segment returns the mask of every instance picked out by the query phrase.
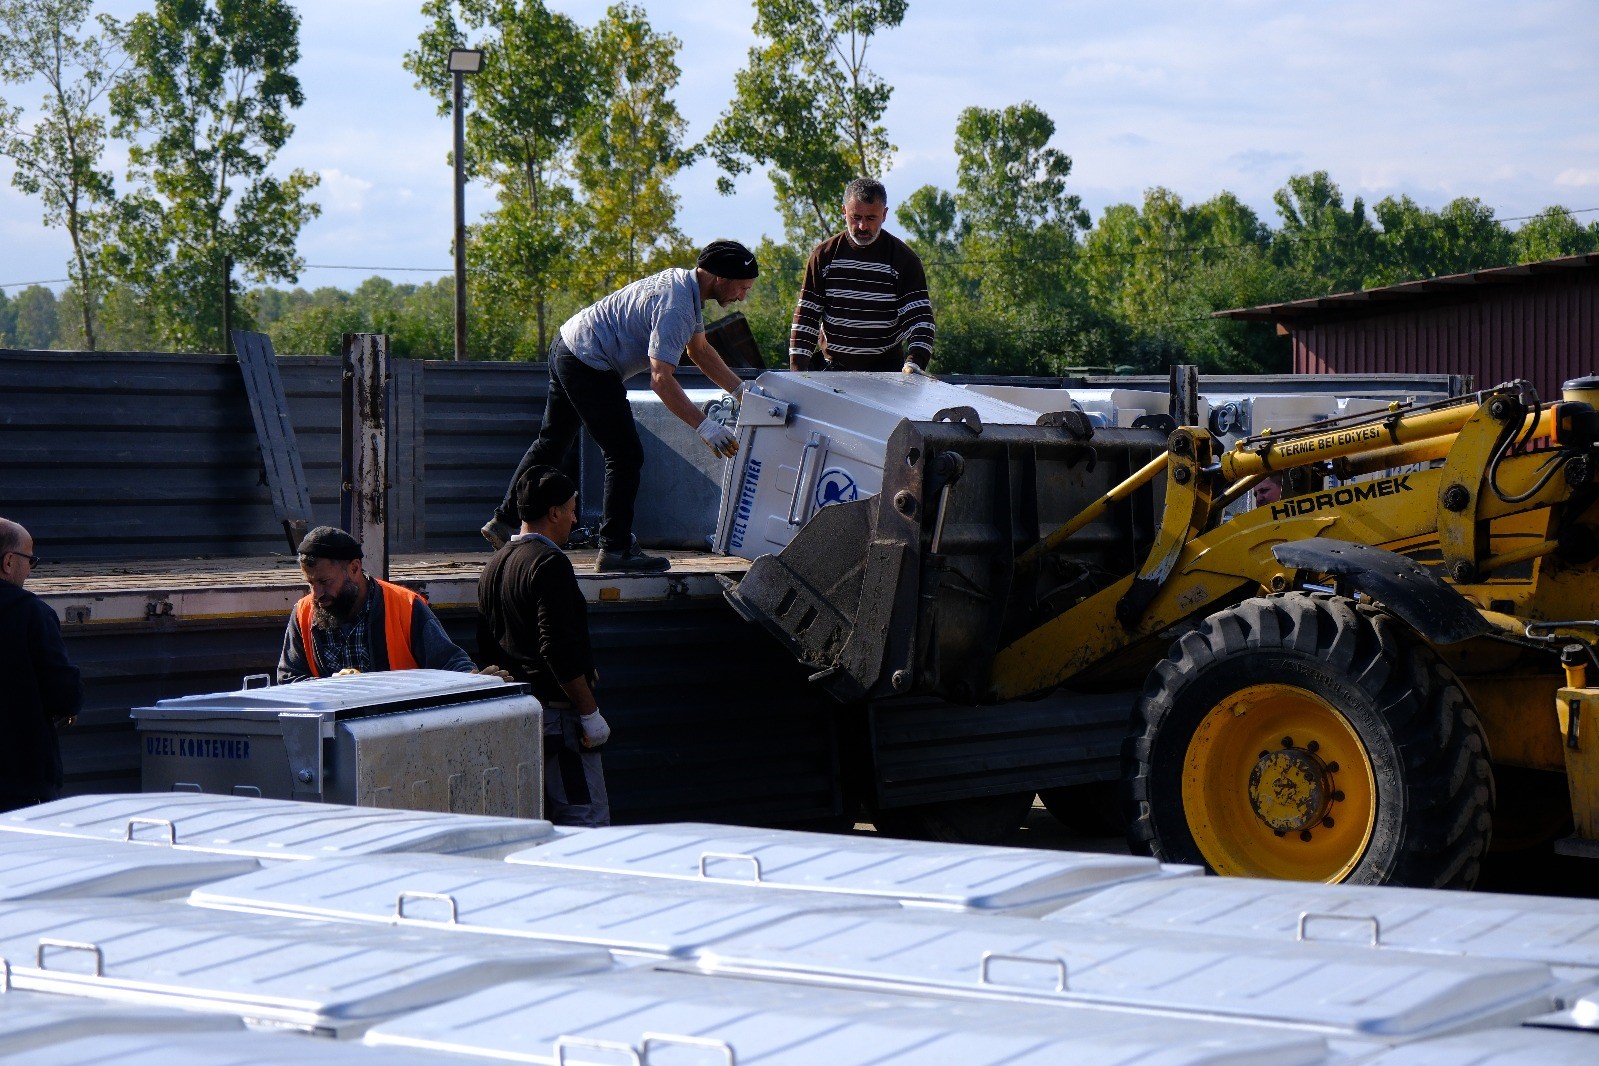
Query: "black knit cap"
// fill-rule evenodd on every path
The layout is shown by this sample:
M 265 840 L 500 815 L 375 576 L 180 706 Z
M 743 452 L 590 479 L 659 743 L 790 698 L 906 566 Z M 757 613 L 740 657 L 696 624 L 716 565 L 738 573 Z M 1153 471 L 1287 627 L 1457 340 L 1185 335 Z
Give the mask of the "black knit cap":
M 362 558 L 363 552 L 361 544 L 344 530 L 328 526 L 321 526 L 313 529 L 303 538 L 297 549 L 300 556 L 327 560 L 348 561 Z
M 518 482 L 516 494 L 516 507 L 518 520 L 525 522 L 535 522 L 543 518 L 551 508 L 561 505 L 576 495 L 576 487 L 570 478 L 555 468 L 544 466 L 536 466 L 529 469 Z
M 726 279 L 739 280 L 755 279 L 758 275 L 758 265 L 754 254 L 742 244 L 729 240 L 716 240 L 709 244 L 698 254 L 697 265 L 710 273 Z

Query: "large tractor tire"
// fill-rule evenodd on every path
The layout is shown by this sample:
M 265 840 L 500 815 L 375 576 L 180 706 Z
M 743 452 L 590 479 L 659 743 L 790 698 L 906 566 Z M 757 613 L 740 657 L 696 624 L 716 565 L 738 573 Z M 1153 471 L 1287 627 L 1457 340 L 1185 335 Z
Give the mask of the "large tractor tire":
M 1337 596 L 1291 593 L 1251 599 L 1214 615 L 1174 644 L 1167 658 L 1153 669 L 1134 711 L 1132 733 L 1124 748 L 1124 784 L 1132 848 L 1168 862 L 1199 864 L 1218 874 L 1300 880 L 1452 888 L 1472 887 L 1488 849 L 1495 795 L 1485 740 L 1474 708 L 1449 668 L 1401 623 L 1379 610 Z

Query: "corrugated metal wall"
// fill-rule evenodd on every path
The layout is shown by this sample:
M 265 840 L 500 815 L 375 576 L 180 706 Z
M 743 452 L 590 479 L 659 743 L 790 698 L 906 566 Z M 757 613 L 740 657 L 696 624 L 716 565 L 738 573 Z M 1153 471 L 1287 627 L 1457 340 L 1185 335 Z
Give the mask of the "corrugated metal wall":
M 1456 302 L 1423 306 L 1398 303 L 1390 313 L 1367 317 L 1343 318 L 1301 325 L 1290 322 L 1296 373 L 1346 373 L 1469 374 L 1479 388 L 1518 378 L 1529 378 L 1544 398 L 1555 397 L 1564 380 L 1599 372 L 1599 274 L 1584 272 L 1535 283 L 1515 284 L 1508 282 L 1464 288 Z

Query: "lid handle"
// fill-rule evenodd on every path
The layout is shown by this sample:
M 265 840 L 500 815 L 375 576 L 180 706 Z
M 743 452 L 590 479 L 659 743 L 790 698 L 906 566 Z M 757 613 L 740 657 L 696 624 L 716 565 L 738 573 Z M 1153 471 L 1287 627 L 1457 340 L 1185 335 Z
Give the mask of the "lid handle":
M 266 673 L 244 675 L 241 684 L 241 690 L 246 691 L 258 688 L 266 688 L 271 686 L 271 675 Z
M 556 1066 L 566 1066 L 567 1061 L 566 1052 L 572 1048 L 583 1048 L 592 1051 L 606 1052 L 624 1056 L 635 1066 L 643 1066 L 639 1051 L 627 1043 L 567 1035 L 563 1035 L 554 1041 L 554 1057 Z
M 459 907 L 456 898 L 447 894 L 408 890 L 403 890 L 398 893 L 395 906 L 394 919 L 398 921 L 428 921 L 432 919 L 413 918 L 405 913 L 406 900 L 439 902 L 449 904 L 449 917 L 448 924 L 459 924 Z
M 145 825 L 165 828 L 167 832 L 166 844 L 170 846 L 176 846 L 176 830 L 173 821 L 166 819 L 136 817 L 128 820 L 125 829 L 124 842 L 159 843 L 159 841 L 143 840 L 135 840 L 135 825 Z
M 652 1033 L 645 1032 L 642 1037 L 640 1048 L 644 1062 L 648 1063 L 650 1057 L 652 1046 L 677 1046 L 699 1048 L 720 1053 L 724 1056 L 727 1066 L 736 1066 L 736 1055 L 732 1046 L 728 1041 L 710 1038 Z
M 1000 986 L 990 977 L 990 966 L 995 960 L 1039 966 L 1051 967 L 1056 970 L 1056 979 L 1055 992 L 1068 992 L 1068 972 L 1065 960 L 1058 958 L 1042 958 L 986 951 L 981 955 L 979 971 L 979 984 L 985 986 L 993 985 Z M 1003 987 L 1022 989 L 1028 987 L 1011 984 Z
M 1381 946 L 1379 919 L 1374 915 L 1345 914 L 1324 912 L 1302 912 L 1298 918 L 1296 936 L 1296 941 L 1303 942 L 1313 939 L 1306 934 L 1309 923 L 1314 920 L 1354 922 L 1369 926 L 1371 947 Z
M 61 940 L 50 938 L 40 938 L 36 951 L 36 969 L 46 970 L 45 957 L 47 948 L 54 948 L 66 951 L 74 951 L 90 953 L 94 959 L 95 967 L 93 976 L 97 978 L 104 976 L 104 955 L 100 946 L 92 943 Z M 9 986 L 9 966 L 7 966 L 7 983 Z
M 761 862 L 757 856 L 749 854 L 725 852 L 704 852 L 699 856 L 698 871 L 700 879 L 732 881 L 745 881 L 749 878 L 740 878 L 718 877 L 707 872 L 708 863 L 713 860 L 739 862 L 746 862 L 752 865 L 754 874 L 753 881 L 759 883 L 763 881 L 763 872 Z

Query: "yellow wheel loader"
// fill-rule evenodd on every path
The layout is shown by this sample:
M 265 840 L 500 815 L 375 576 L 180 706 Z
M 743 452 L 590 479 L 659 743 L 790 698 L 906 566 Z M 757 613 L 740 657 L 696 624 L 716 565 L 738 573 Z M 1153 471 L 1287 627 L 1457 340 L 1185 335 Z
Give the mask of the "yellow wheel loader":
M 1555 402 L 1541 403 L 1526 384 L 1248 436 L 1228 446 L 1192 412 L 1161 428 L 1104 428 L 1068 411 L 1029 426 L 987 426 L 959 408 L 898 425 L 888 443 L 880 493 L 820 510 L 779 554 L 760 556 L 728 598 L 743 615 L 768 627 L 845 704 L 919 699 L 958 709 L 968 723 L 1039 697 L 1132 702 L 1122 747 L 1121 787 L 1133 846 L 1168 861 L 1202 864 L 1218 874 L 1344 882 L 1469 888 L 1496 832 L 1496 783 L 1517 785 L 1497 814 L 1501 840 L 1566 835 L 1564 850 L 1599 854 L 1599 690 L 1589 690 L 1572 648 L 1583 628 L 1559 623 L 1599 616 L 1599 494 L 1594 477 L 1599 379 L 1582 379 Z M 1283 482 L 1284 498 L 1250 508 L 1248 494 L 1267 478 Z

